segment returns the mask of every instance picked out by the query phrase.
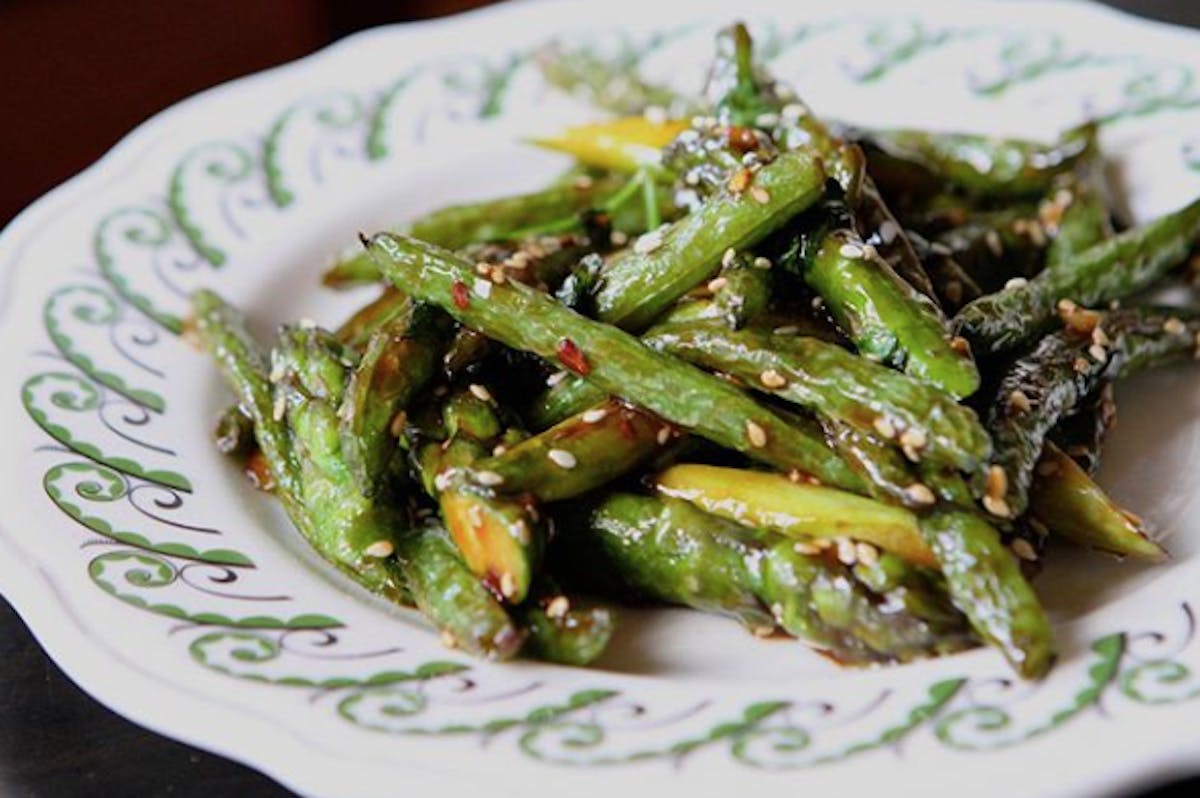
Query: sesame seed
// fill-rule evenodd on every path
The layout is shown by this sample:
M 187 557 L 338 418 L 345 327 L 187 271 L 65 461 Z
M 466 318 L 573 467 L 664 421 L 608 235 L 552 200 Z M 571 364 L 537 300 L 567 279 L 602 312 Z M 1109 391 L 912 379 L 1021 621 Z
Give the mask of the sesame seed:
M 1092 331 L 1091 338 L 1094 343 L 1101 346 L 1108 346 L 1111 342 L 1108 336 L 1098 324 Z
M 516 580 L 511 573 L 506 572 L 500 576 L 500 590 L 502 595 L 506 598 L 510 599 L 514 597 L 517 591 L 517 587 Z
M 389 425 L 389 431 L 392 436 L 397 438 L 401 437 L 407 425 L 408 421 L 407 414 L 403 409 L 394 415 Z
M 659 445 L 665 445 L 670 438 L 672 430 L 669 426 L 663 426 L 656 432 L 656 440 Z
M 824 307 L 824 299 L 820 296 L 814 296 L 810 303 L 811 307 L 815 310 L 819 310 Z
M 1086 359 L 1081 357 L 1076 357 L 1073 363 L 1073 367 L 1076 372 L 1081 374 L 1085 373 L 1090 369 L 1090 365 Z
M 546 456 L 555 464 L 560 467 L 568 470 L 574 468 L 577 464 L 577 458 L 571 452 L 561 449 L 549 449 Z
M 1011 392 L 1007 398 L 1007 405 L 1010 410 L 1021 412 L 1028 412 L 1031 408 L 1031 403 L 1028 396 L 1022 390 L 1016 389 Z
M 610 240 L 613 245 L 619 247 L 626 245 L 628 242 L 628 235 L 624 232 L 619 230 L 617 231 L 613 231 L 610 236 Z
M 593 408 L 586 411 L 582 414 L 581 419 L 584 423 L 593 424 L 597 423 L 605 418 L 608 412 L 606 408 L 601 407 L 599 408 Z
M 890 244 L 900 235 L 901 231 L 899 225 L 889 219 L 881 223 L 879 227 L 879 231 L 880 240 L 885 244 Z
M 546 383 L 548 387 L 555 387 L 570 375 L 566 370 L 560 370 L 553 373 L 547 378 Z
M 1007 475 L 1003 467 L 998 465 L 992 465 L 987 469 L 986 484 L 986 494 L 991 497 L 1000 498 L 1007 492 L 1008 486 L 1008 480 Z
M 915 428 L 910 428 L 901 433 L 899 440 L 902 450 L 907 459 L 913 462 L 919 462 L 921 452 L 927 444 L 927 438 L 926 434 L 923 430 Z
M 286 397 L 281 394 L 275 398 L 272 409 L 272 415 L 274 420 L 278 422 L 282 420 L 285 414 L 286 408 Z
M 1011 548 L 1014 554 L 1021 559 L 1028 561 L 1036 561 L 1038 558 L 1036 551 L 1028 541 L 1023 538 L 1015 538 L 1011 544 Z
M 797 335 L 800 331 L 799 326 L 793 325 L 783 325 L 773 329 L 773 334 L 778 335 Z
M 478 484 L 489 487 L 497 486 L 503 483 L 504 479 L 502 475 L 494 471 L 488 470 L 482 470 L 475 473 L 475 480 Z
M 775 602 L 770 605 L 769 609 L 773 616 L 778 620 L 782 618 L 783 612 L 783 608 L 782 604 L 778 602 Z
M 774 389 L 784 387 L 787 383 L 787 379 L 775 369 L 766 369 L 760 373 L 760 381 L 765 387 Z
M 866 566 L 874 565 L 878 560 L 879 553 L 875 546 L 866 542 L 858 542 L 855 547 L 856 551 L 856 560 Z
M 662 235 L 656 230 L 644 234 L 637 239 L 633 246 L 635 252 L 639 254 L 650 254 L 662 246 Z
M 467 515 L 472 527 L 479 529 L 484 526 L 484 518 L 482 508 L 477 504 L 471 504 L 468 508 Z
M 776 126 L 779 123 L 780 119 L 779 115 L 774 113 L 765 113 L 757 115 L 755 122 L 756 126 L 762 128 L 768 128 Z
M 953 250 L 948 246 L 941 242 L 933 242 L 930 246 L 930 251 L 934 254 L 945 257 L 953 255 Z
M 286 375 L 287 370 L 285 366 L 282 362 L 278 361 L 273 363 L 268 378 L 271 383 L 276 383 L 282 380 Z
M 564 617 L 568 612 L 570 608 L 570 604 L 569 599 L 565 596 L 560 595 L 552 599 L 546 606 L 546 616 L 557 619 Z
M 847 538 L 839 538 L 836 540 L 837 552 L 837 557 L 839 561 L 846 565 L 854 565 L 857 561 L 857 554 L 856 547 L 853 541 Z
M 497 457 L 501 456 L 508 451 L 508 447 L 502 443 L 498 443 L 492 450 L 492 456 Z
M 451 471 L 448 469 L 435 475 L 434 482 L 435 489 L 440 492 L 447 490 L 450 486 L 452 478 Z
M 922 506 L 926 506 L 934 504 L 936 500 L 935 495 L 929 487 L 921 483 L 913 483 L 905 488 L 904 492 L 907 499 L 914 504 Z
M 659 125 L 666 124 L 668 117 L 666 109 L 661 106 L 655 105 L 650 105 L 645 108 L 643 112 L 644 118 L 652 124 Z
M 754 200 L 760 204 L 768 204 L 771 199 L 769 192 L 760 186 L 754 186 L 750 188 L 749 193 Z
M 771 260 L 765 257 L 759 256 L 753 259 L 752 266 L 755 268 L 763 270 L 767 270 L 771 269 L 773 265 Z
M 1011 509 L 1004 498 L 988 495 L 983 498 L 982 502 L 985 509 L 991 514 L 1000 518 L 1009 518 L 1011 514 Z
M 1023 277 L 1015 277 L 1008 280 L 1004 285 L 1004 290 L 1012 290 L 1022 288 L 1028 286 L 1028 280 Z
M 782 108 L 781 113 L 783 119 L 793 123 L 806 116 L 808 112 L 804 105 L 797 103 L 789 103 Z
M 440 634 L 440 640 L 443 646 L 449 649 L 453 649 L 457 648 L 457 642 L 455 636 L 448 630 L 442 630 Z
M 890 440 L 896 436 L 896 429 L 893 423 L 887 418 L 881 415 L 876 417 L 873 422 L 874 429 L 883 437 Z
M 765 430 L 758 424 L 752 420 L 746 420 L 745 427 L 747 436 L 751 445 L 757 448 L 761 448 L 765 446 L 767 442 L 767 435 Z
M 730 267 L 734 262 L 737 256 L 736 250 L 731 247 L 726 249 L 721 258 L 721 265 L 726 268 Z
M 381 539 L 374 542 L 364 548 L 363 553 L 370 558 L 383 559 L 392 555 L 394 551 L 394 546 L 390 541 Z
M 729 283 L 726 277 L 718 277 L 711 280 L 707 283 L 707 288 L 710 292 L 715 293 L 725 287 Z
M 1164 332 L 1173 335 L 1181 335 L 1187 332 L 1186 325 L 1179 319 L 1175 317 L 1170 317 L 1162 325 Z
M 984 238 L 986 246 L 993 256 L 997 258 L 1001 257 L 1003 253 L 1003 243 L 998 233 L 994 230 L 988 230 Z
M 1047 477 L 1052 476 L 1058 473 L 1060 469 L 1059 462 L 1049 459 L 1043 459 L 1037 464 L 1036 471 L 1038 475 Z
M 585 175 L 580 175 L 574 179 L 573 184 L 575 188 L 583 190 L 590 189 L 594 184 L 594 180 L 591 176 Z
M 1057 311 L 1061 314 L 1069 314 L 1078 309 L 1078 305 L 1072 300 L 1064 298 L 1059 300 L 1056 304 Z
M 839 248 L 839 254 L 844 257 L 854 259 L 862 258 L 865 255 L 863 249 L 857 244 L 848 242 L 843 244 Z
M 762 638 L 771 637 L 775 631 L 774 627 L 766 625 L 756 625 L 750 629 L 752 633 L 755 637 Z
M 1107 361 L 1108 353 L 1104 346 L 1097 344 L 1093 344 L 1089 347 L 1088 352 L 1091 357 L 1099 362 Z
M 1027 228 L 1031 242 L 1037 247 L 1042 247 L 1046 245 L 1047 241 L 1044 226 L 1038 221 L 1034 220 L 1029 222 Z
M 503 284 L 508 280 L 502 267 L 498 266 L 493 268 L 490 274 L 490 279 L 495 285 Z
M 492 291 L 492 283 L 483 279 L 478 278 L 474 281 L 473 288 L 473 292 L 482 299 L 489 299 Z
M 484 261 L 480 261 L 475 264 L 474 268 L 476 273 L 481 276 L 487 276 L 491 270 L 492 265 Z
M 480 401 L 487 402 L 491 402 L 493 398 L 489 390 L 481 384 L 471 384 L 468 389 L 471 394 Z
M 809 556 L 815 556 L 821 554 L 822 548 L 816 545 L 812 542 L 803 541 L 799 541 L 793 544 L 793 550 L 799 554 Z
M 523 545 L 527 545 L 533 540 L 528 525 L 522 520 L 518 520 L 513 527 L 513 532 L 517 541 Z M 530 518 L 536 522 L 536 511 L 530 508 Z
M 317 324 L 312 318 L 304 317 L 298 320 L 298 325 L 301 330 L 313 330 L 317 328 Z

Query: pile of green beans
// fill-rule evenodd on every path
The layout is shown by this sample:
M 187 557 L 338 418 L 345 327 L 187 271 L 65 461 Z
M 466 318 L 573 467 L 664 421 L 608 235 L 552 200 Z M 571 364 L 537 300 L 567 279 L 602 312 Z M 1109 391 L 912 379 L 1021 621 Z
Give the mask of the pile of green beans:
M 447 645 L 490 660 L 521 656 L 578 666 L 598 660 L 616 631 L 616 604 L 658 601 L 731 617 L 755 634 L 793 636 L 846 665 L 903 662 L 990 644 L 1023 678 L 1040 679 L 1055 661 L 1053 630 L 1027 576 L 1043 555 L 1028 529 L 1144 563 L 1161 561 L 1166 551 L 1091 479 L 1113 416 L 1112 383 L 1151 367 L 1197 358 L 1200 314 L 1191 309 L 1114 304 L 1169 279 L 1200 241 L 1200 200 L 1140 227 L 1115 232 L 1096 125 L 1081 125 L 1049 143 L 911 130 L 849 128 L 824 121 L 755 63 L 751 37 L 740 23 L 720 33 L 706 92 L 692 99 L 644 81 L 626 64 L 555 46 L 538 56 L 548 82 L 625 115 L 534 142 L 575 157 L 570 171 L 542 191 L 444 208 L 367 238 L 328 270 L 326 286 L 378 284 L 379 296 L 330 331 L 309 322 L 283 327 L 269 349 L 252 339 L 239 312 L 210 290 L 194 294 L 192 325 L 237 400 L 217 421 L 215 442 L 281 502 L 301 535 L 336 568 L 373 592 L 425 614 Z

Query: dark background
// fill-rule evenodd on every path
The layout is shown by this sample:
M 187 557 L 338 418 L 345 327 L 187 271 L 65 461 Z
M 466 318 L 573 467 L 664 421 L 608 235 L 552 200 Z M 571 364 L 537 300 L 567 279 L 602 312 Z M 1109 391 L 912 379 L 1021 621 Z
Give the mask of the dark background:
M 300 57 L 354 31 L 375 25 L 448 14 L 487 4 L 481 0 L 0 0 L 0 223 L 4 223 L 38 196 L 89 165 L 139 122 L 180 99 L 221 82 Z M 291 794 L 250 769 L 148 732 L 108 711 L 79 690 L 40 650 L 15 612 L 0 599 L 0 796 L 234 796 L 258 798 Z M 1105 0 L 1107 4 L 1149 17 L 1200 27 L 1200 0 Z M 1170 786 L 1200 796 L 1199 777 Z M 1163 796 L 1166 788 L 1146 795 Z

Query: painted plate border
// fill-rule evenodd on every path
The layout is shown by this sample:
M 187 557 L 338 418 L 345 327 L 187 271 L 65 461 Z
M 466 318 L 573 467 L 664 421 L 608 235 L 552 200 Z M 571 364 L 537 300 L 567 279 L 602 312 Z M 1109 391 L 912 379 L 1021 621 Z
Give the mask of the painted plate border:
M 160 511 L 194 488 L 181 472 L 106 453 L 48 416 L 46 409 L 87 410 L 113 396 L 148 417 L 163 410 L 161 396 L 114 369 L 107 368 L 77 345 L 60 321 L 110 327 L 141 311 L 166 330 L 177 329 L 178 319 L 107 266 L 103 241 L 93 250 L 105 281 L 89 276 L 42 311 L 48 336 L 63 361 L 25 384 L 25 407 L 43 431 L 75 453 L 46 472 L 47 495 L 89 530 L 122 544 L 90 561 L 92 582 L 136 607 L 202 627 L 190 649 L 209 634 L 242 635 L 244 644 L 261 632 L 327 634 L 343 625 L 335 617 L 316 612 L 231 615 L 172 604 L 146 602 L 144 591 L 186 581 L 181 571 L 198 562 L 210 568 L 208 588 L 253 560 L 230 548 L 158 547 L 138 533 L 114 538 L 114 525 L 86 511 L 83 501 L 114 501 L 142 488 L 158 491 Z M 6 503 L 0 542 L 0 583 L 40 641 L 70 675 L 97 698 L 149 727 L 248 762 L 301 791 L 317 794 L 371 794 L 396 778 L 396 763 L 329 754 L 302 737 L 282 731 L 267 709 L 220 704 L 145 665 L 90 627 L 68 586 L 19 544 L 27 520 Z M 873 733 L 834 745 L 828 758 L 899 745 L 911 729 L 933 726 L 933 737 L 949 748 L 991 747 L 988 734 L 1017 727 L 1012 744 L 1060 729 L 1080 713 L 1102 708 L 1110 692 L 1140 704 L 1181 701 L 1196 695 L 1189 664 L 1195 662 L 1191 592 L 1163 589 L 1166 611 L 1148 631 L 1130 628 L 1092 637 L 1062 671 L 1076 680 L 1056 687 L 1060 700 L 1024 716 L 1000 695 L 961 698 L 968 687 L 1020 692 L 990 663 L 966 679 L 953 675 L 967 659 L 931 664 L 925 690 Z M 286 75 L 312 74 L 340 53 L 382 40 L 418 42 L 432 54 L 469 26 L 570 19 L 562 4 L 527 3 L 453 19 L 360 35 L 302 61 L 202 94 L 149 121 L 94 167 L 23 212 L 0 239 L 0 323 L 14 325 L 18 275 L 11 264 L 80 197 L 118 181 L 139 155 L 227 92 L 264 84 Z M 789 718 L 798 702 L 754 701 L 725 712 L 708 730 L 648 749 L 634 747 L 612 757 L 623 763 L 665 758 L 678 763 L 694 751 L 718 743 L 739 762 L 755 744 L 783 757 L 808 750 L 811 739 L 808 718 Z M 521 746 L 551 731 L 566 754 L 590 749 L 615 721 L 574 718 L 616 697 L 609 688 L 570 686 L 604 679 L 572 674 L 555 702 L 465 727 L 437 726 L 447 736 L 477 735 L 484 742 L 515 729 Z M 240 139 L 212 149 L 189 149 L 170 176 L 164 206 L 146 212 L 169 220 L 163 231 L 180 238 L 192 269 L 201 262 L 220 268 L 226 254 L 188 210 L 186 171 L 195 166 L 208 181 L 236 184 L 255 170 Z M 360 120 L 353 97 L 339 112 L 336 97 L 327 105 L 288 104 L 263 135 L 262 143 L 265 195 L 255 199 L 283 209 L 297 197 L 277 159 L 289 119 L 308 114 L 313 130 L 346 128 Z M 384 696 L 378 716 L 389 722 L 428 698 L 396 685 L 425 684 L 458 671 L 443 656 L 408 671 L 373 671 L 357 704 L 338 703 L 344 714 Z M 404 787 L 445 790 L 447 778 L 463 789 L 485 787 L 445 763 L 402 757 Z M 881 58 L 861 72 L 864 80 L 878 79 L 872 71 L 917 56 L 924 31 L 881 31 Z M 510 80 L 519 64 L 503 60 L 469 76 L 478 81 L 479 117 L 490 115 L 489 80 Z M 295 689 L 339 690 L 360 686 L 333 681 L 317 675 L 273 679 Z M 1069 3 L 1056 9 L 1113 24 L 1158 28 Z M 157 246 L 152 219 L 149 226 L 123 230 L 124 244 Z M 1189 82 L 1172 96 L 1185 111 L 1200 103 Z M 951 729 L 962 722 L 984 737 L 981 745 L 956 737 Z M 4 462 L 5 484 L 17 485 L 18 463 Z M 255 663 L 253 650 L 241 647 L 228 662 Z M 1181 762 L 1182 752 L 1159 751 L 1152 762 Z M 698 772 L 725 772 L 728 759 L 699 766 Z M 371 135 L 365 148 L 373 160 L 384 138 Z M 547 783 L 563 779 L 563 770 L 543 770 Z M 1090 784 L 1121 776 L 1108 772 L 1092 774 Z M 1192 168 L 1195 151 L 1183 150 L 1184 168 Z M 872 716 L 870 704 L 845 723 Z M 611 784 L 627 781 L 614 769 L 608 769 Z M 391 88 L 384 87 L 379 107 L 386 106 Z M 406 89 L 410 74 L 390 85 Z M 40 390 L 51 403 L 39 405 Z M 86 472 L 89 482 L 71 481 Z

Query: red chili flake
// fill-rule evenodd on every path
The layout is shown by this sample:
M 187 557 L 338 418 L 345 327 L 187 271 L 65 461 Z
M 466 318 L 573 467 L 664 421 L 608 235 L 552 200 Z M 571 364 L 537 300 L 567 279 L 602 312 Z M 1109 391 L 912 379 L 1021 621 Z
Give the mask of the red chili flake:
M 460 281 L 455 281 L 452 287 L 452 299 L 455 306 L 462 310 L 467 309 L 470 303 L 469 290 L 466 284 Z
M 563 338 L 557 344 L 556 353 L 559 360 L 567 369 L 581 376 L 585 376 L 591 371 L 591 367 L 585 355 L 575 343 L 569 338 Z

